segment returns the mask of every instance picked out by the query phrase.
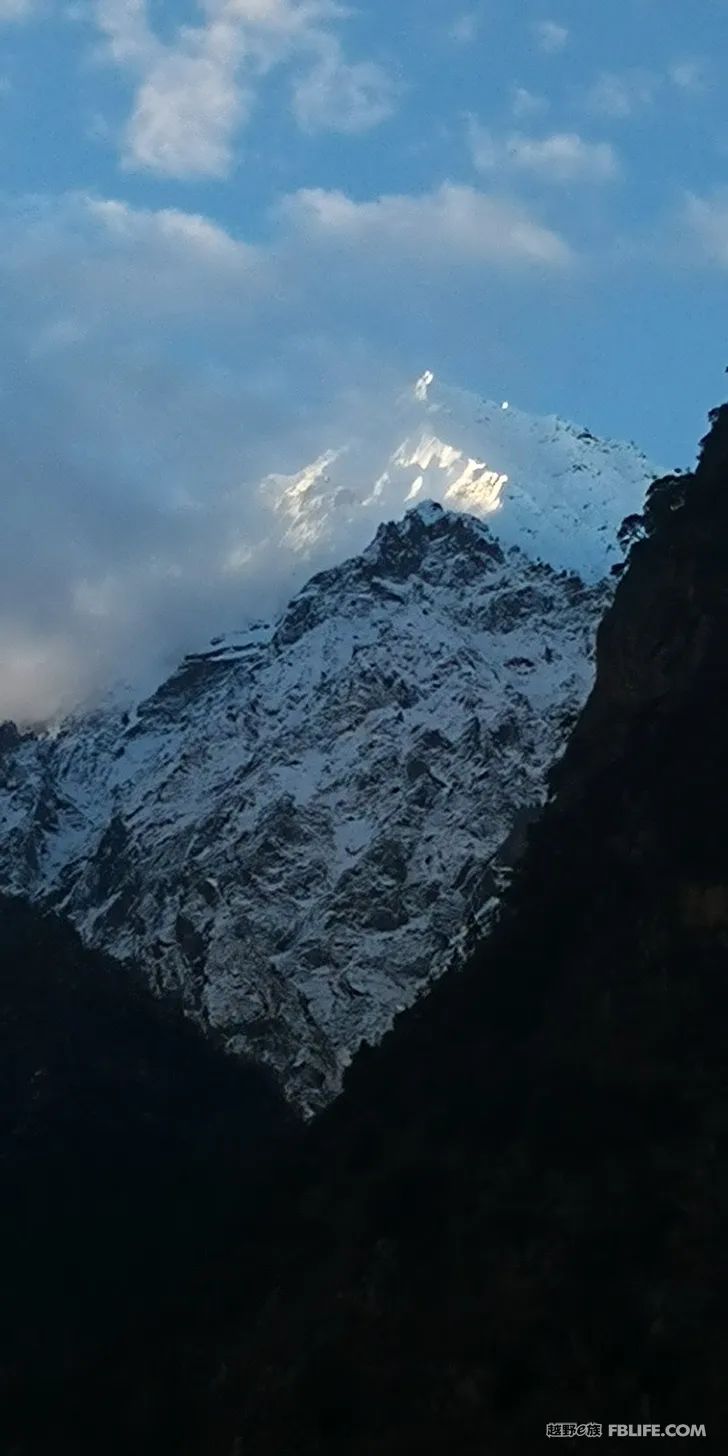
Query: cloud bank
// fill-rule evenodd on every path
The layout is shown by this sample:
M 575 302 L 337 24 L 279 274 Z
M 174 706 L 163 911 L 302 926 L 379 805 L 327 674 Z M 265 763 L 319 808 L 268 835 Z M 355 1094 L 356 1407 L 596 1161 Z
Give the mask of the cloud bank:
M 329 541 L 325 554 L 295 561 L 279 547 L 280 530 L 260 483 L 270 472 L 294 473 L 331 445 L 370 431 L 375 442 L 396 391 L 424 365 L 418 319 L 430 340 L 434 306 L 455 336 L 471 329 L 473 308 L 495 312 L 508 296 L 519 313 L 522 293 L 569 274 L 573 256 L 568 242 L 517 203 L 472 188 L 448 184 L 418 196 L 383 196 L 364 203 L 324 189 L 298 191 L 284 200 L 271 218 L 268 241 L 251 245 L 202 216 L 179 209 L 141 209 L 113 199 L 77 194 L 6 204 L 1 214 L 5 245 L 0 263 L 0 301 L 6 324 L 0 383 L 3 397 L 0 494 L 4 503 L 0 548 L 0 718 L 42 719 L 125 678 L 148 685 L 215 633 L 277 609 L 312 570 L 339 556 L 339 542 Z M 361 296 L 362 319 L 351 301 Z
M 574 132 L 556 132 L 541 136 L 529 136 L 514 132 L 504 137 L 498 137 L 472 117 L 469 121 L 469 143 L 476 168 L 482 172 L 509 170 L 538 177 L 543 181 L 559 184 L 576 182 L 599 183 L 616 179 L 621 173 L 621 165 L 614 147 L 608 142 L 591 142 Z

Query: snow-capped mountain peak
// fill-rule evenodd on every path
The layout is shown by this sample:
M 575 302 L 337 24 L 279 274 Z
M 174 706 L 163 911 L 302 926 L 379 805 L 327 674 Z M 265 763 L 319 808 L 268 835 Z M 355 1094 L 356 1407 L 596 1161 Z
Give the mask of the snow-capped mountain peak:
M 360 552 L 380 519 L 398 517 L 413 501 L 427 498 L 490 521 L 493 530 L 506 546 L 518 545 L 558 568 L 576 571 L 591 582 L 604 577 L 617 557 L 616 533 L 623 518 L 641 507 L 647 485 L 657 472 L 634 445 L 601 440 L 556 416 L 539 417 L 514 408 L 507 400 L 497 404 L 442 385 L 429 369 L 363 437 L 337 443 L 299 473 L 267 477 L 262 488 L 265 501 L 283 523 L 282 542 L 306 558 L 326 561 L 327 553 Z
M 428 370 L 369 449 L 342 441 L 294 476 L 268 476 L 263 491 L 288 547 L 300 561 L 322 560 L 342 538 L 357 541 L 354 551 L 311 576 L 272 622 L 256 622 L 214 638 L 129 713 L 115 701 L 45 734 L 0 733 L 0 886 L 66 911 L 88 942 L 143 965 L 156 989 L 180 995 L 191 1013 L 273 1067 L 289 1094 L 311 1112 L 335 1095 L 345 1066 L 362 1039 L 376 1040 L 446 960 L 469 915 L 479 915 L 498 889 L 497 852 L 544 797 L 546 773 L 590 687 L 595 628 L 611 590 L 606 578 L 621 517 L 640 507 L 651 469 L 634 447 L 605 444 L 557 419 L 542 420 L 442 388 Z

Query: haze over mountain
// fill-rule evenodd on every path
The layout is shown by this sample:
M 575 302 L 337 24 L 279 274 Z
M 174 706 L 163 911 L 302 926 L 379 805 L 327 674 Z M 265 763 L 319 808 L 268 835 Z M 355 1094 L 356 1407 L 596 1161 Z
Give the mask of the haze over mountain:
M 238 452 L 226 465 L 227 486 L 196 495 L 182 471 L 176 493 L 161 513 L 155 509 L 128 556 L 124 525 L 112 530 L 113 511 L 105 522 L 103 543 L 85 551 L 75 535 L 69 557 L 44 573 L 33 596 L 34 632 L 21 631 L 25 586 L 16 590 L 12 616 L 18 626 L 0 637 L 3 671 L 0 683 L 0 716 L 24 723 L 55 720 L 82 705 L 96 706 L 112 690 L 120 702 L 151 691 L 188 651 L 203 650 L 210 637 L 280 611 L 309 576 L 365 549 L 381 521 L 398 516 L 413 502 L 427 497 L 497 522 L 500 539 L 593 578 L 616 556 L 615 534 L 622 517 L 637 506 L 653 468 L 637 448 L 599 440 L 555 417 L 541 418 L 439 384 L 429 372 L 412 387 L 393 393 L 371 385 L 314 432 L 316 453 L 290 467 L 291 441 L 271 445 L 261 474 L 248 474 L 260 451 Z M 73 512 L 57 525 L 57 549 L 61 551 Z M 82 499 L 93 501 L 104 482 L 90 478 Z M 138 508 L 129 499 L 130 521 Z

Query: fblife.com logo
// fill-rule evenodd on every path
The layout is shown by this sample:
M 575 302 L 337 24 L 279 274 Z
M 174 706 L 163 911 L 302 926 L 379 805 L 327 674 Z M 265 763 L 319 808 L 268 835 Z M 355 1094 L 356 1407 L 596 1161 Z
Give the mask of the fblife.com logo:
M 611 1423 L 604 1427 L 601 1423 L 549 1422 L 546 1427 L 546 1436 L 550 1438 L 598 1438 L 605 1434 L 611 1437 L 643 1437 L 706 1438 L 706 1424 L 684 1423 L 671 1423 L 664 1426 L 654 1423 L 641 1424 Z

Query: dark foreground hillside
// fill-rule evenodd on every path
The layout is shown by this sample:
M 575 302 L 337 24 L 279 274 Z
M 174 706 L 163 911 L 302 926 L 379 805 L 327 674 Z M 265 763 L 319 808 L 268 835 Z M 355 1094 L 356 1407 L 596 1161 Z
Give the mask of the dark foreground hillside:
M 116 1348 L 152 1310 L 160 1315 L 188 1276 L 209 1254 L 249 1198 L 273 1147 L 282 1142 L 291 1121 L 271 1083 L 259 1069 L 230 1060 L 178 1013 L 157 1003 L 146 988 L 101 956 L 85 951 L 70 927 L 17 901 L 0 897 L 0 1452 L 23 1451 L 39 1429 L 59 1452 L 74 1450 L 74 1419 L 61 1420 L 64 1391 L 77 1385 L 87 1404 L 94 1400 L 83 1372 L 93 1360 L 103 1370 L 113 1366 Z
M 49 1445 L 18 1444 L 19 1455 L 46 1449 L 184 1456 L 499 1456 L 541 1450 L 547 1421 L 705 1423 L 710 1439 L 678 1445 L 723 1451 L 728 1438 L 728 407 L 715 413 L 696 473 L 652 489 L 646 539 L 637 544 L 600 635 L 598 683 L 554 779 L 555 796 L 537 828 L 499 927 L 464 973 L 446 977 L 380 1046 L 357 1059 L 343 1096 L 282 1161 L 262 1219 L 241 1223 L 234 1238 L 198 1261 L 196 1283 L 183 1259 L 178 1312 L 144 1328 L 68 1390 L 66 1412 Z

